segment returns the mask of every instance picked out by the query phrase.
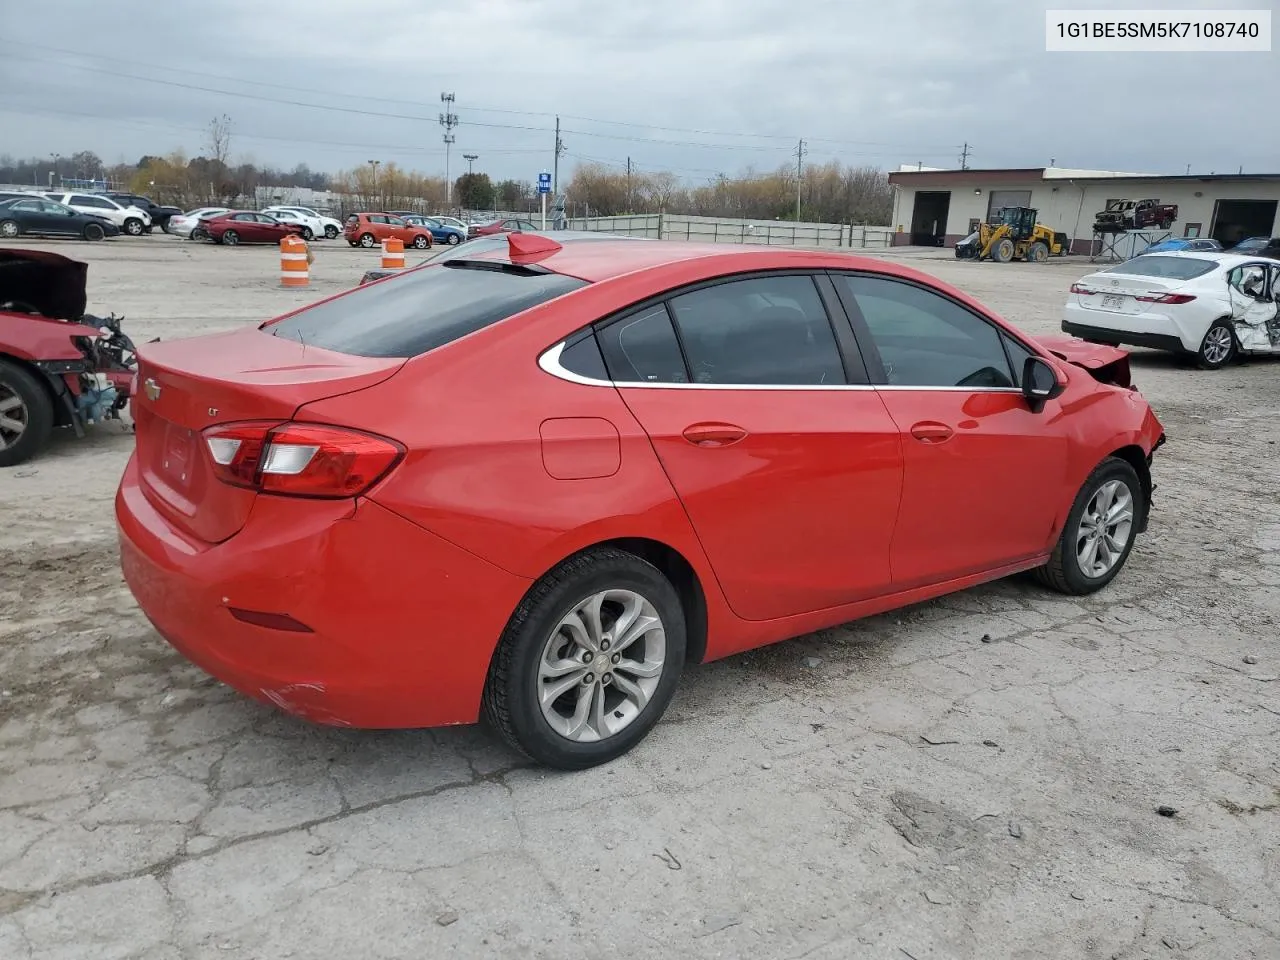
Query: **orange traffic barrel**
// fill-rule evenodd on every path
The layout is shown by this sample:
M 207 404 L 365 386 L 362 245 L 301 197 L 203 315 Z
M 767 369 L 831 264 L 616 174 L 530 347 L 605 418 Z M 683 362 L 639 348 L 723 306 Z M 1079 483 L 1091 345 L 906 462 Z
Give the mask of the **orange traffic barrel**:
M 307 245 L 300 237 L 290 235 L 282 238 L 280 242 L 281 272 L 281 287 L 305 287 L 309 285 L 309 255 Z
M 382 241 L 382 250 L 381 267 L 385 270 L 400 270 L 405 268 L 404 242 L 399 238 L 390 238 Z

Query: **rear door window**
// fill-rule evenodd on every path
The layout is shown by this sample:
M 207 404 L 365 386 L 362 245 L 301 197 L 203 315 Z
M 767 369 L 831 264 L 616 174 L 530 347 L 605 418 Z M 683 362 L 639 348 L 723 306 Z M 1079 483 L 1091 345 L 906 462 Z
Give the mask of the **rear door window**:
M 671 305 L 694 382 L 710 384 L 832 386 L 846 384 L 846 376 L 831 324 L 812 276 L 784 275 L 739 280 L 718 284 L 675 297 Z
M 611 379 L 618 383 L 688 383 L 689 379 L 679 343 L 665 304 L 657 304 L 608 324 L 599 331 L 598 336 Z
M 302 343 L 353 355 L 372 357 L 414 357 L 587 285 L 580 279 L 492 262 L 452 261 L 446 264 L 419 269 L 381 283 L 364 285 L 334 299 L 318 303 L 280 321 L 263 326 L 264 331 Z

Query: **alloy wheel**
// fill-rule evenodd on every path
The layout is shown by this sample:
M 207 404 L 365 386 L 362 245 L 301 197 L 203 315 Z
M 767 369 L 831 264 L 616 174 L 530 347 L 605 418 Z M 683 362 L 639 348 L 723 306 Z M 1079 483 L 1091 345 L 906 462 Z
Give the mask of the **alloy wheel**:
M 30 417 L 26 404 L 16 391 L 4 383 L 0 383 L 0 450 L 5 450 L 18 442 L 26 431 Z
M 1223 363 L 1230 356 L 1233 346 L 1231 330 L 1226 325 L 1218 325 L 1209 330 L 1206 334 L 1202 350 L 1204 359 L 1207 363 L 1215 365 Z
M 546 642 L 538 662 L 537 698 L 543 717 L 555 732 L 574 742 L 599 742 L 620 733 L 641 715 L 659 685 L 665 665 L 667 644 L 663 623 L 654 605 L 642 595 L 628 589 L 608 589 L 594 594 L 577 604 L 559 623 Z
M 19 236 L 19 227 L 17 223 L 13 221 L 6 221 L 0 224 L 0 236 L 10 239 Z
M 1098 579 L 1110 572 L 1124 554 L 1133 531 L 1134 501 L 1129 487 L 1121 480 L 1113 479 L 1102 484 L 1090 499 L 1081 516 L 1076 535 L 1076 548 L 1080 571 L 1087 577 Z

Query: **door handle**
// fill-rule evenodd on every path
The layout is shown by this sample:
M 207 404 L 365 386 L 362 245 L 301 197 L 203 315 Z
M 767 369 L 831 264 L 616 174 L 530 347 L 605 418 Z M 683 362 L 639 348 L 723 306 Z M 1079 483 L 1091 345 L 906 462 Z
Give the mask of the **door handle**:
M 944 442 L 952 436 L 954 432 L 952 428 L 943 423 L 928 421 L 923 421 L 913 425 L 910 430 L 913 437 L 924 443 L 935 444 Z
M 716 447 L 727 446 L 744 439 L 747 435 L 747 431 L 735 425 L 724 423 L 699 423 L 688 427 L 682 432 L 685 439 L 696 446 L 707 447 Z

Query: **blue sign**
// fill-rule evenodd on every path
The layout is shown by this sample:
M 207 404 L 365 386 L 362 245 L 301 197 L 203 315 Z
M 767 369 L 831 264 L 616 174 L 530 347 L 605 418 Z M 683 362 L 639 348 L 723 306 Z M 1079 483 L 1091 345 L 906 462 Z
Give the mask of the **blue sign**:
M 538 175 L 538 194 L 547 194 L 551 193 L 552 187 L 552 178 L 550 173 L 543 172 Z

